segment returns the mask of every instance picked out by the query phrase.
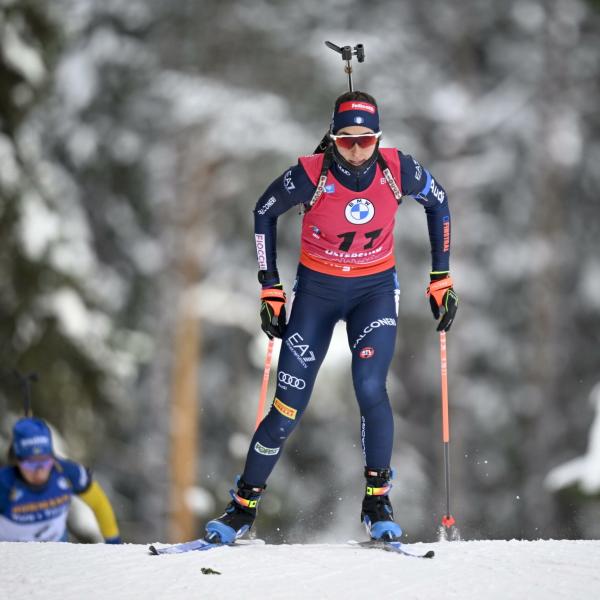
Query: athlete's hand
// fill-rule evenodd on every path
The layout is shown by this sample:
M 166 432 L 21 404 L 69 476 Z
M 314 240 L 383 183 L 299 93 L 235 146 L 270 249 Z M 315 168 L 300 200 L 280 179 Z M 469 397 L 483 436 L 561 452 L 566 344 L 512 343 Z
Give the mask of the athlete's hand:
M 437 320 L 442 316 L 436 331 L 449 331 L 455 317 L 458 305 L 458 297 L 453 288 L 453 282 L 448 272 L 430 273 L 431 281 L 427 291 L 433 316 Z
M 271 287 L 262 289 L 261 294 L 261 306 L 260 308 L 261 328 L 271 340 L 273 337 L 282 338 L 286 327 L 286 311 L 285 309 L 286 295 L 281 284 Z

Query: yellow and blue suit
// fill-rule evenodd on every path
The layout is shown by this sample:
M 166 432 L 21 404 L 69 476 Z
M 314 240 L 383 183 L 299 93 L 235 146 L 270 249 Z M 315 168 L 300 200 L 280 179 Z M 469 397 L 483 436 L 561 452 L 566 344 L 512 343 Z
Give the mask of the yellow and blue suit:
M 106 543 L 121 543 L 120 536 L 115 515 L 109 500 L 99 484 L 93 478 L 89 470 L 80 464 L 56 457 L 47 482 L 40 486 L 33 486 L 24 480 L 16 466 L 0 468 L 0 541 L 67 541 L 67 516 L 73 495 L 78 495 L 93 511 Z

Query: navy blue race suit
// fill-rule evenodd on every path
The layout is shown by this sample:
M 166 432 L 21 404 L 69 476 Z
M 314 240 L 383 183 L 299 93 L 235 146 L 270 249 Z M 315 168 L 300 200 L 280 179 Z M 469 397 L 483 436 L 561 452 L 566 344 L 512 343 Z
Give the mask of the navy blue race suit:
M 349 345 L 352 355 L 352 379 L 361 414 L 361 438 L 366 465 L 372 468 L 389 468 L 393 443 L 393 416 L 386 388 L 386 379 L 395 344 L 399 290 L 395 267 L 372 274 L 346 277 L 311 269 L 301 263 L 298 268 L 290 317 L 282 342 L 277 371 L 277 387 L 272 407 L 253 436 L 242 478 L 248 484 L 263 487 L 280 455 L 285 441 L 300 419 L 307 406 L 319 368 L 326 354 L 337 320 L 345 320 Z M 413 158 L 398 151 L 400 184 L 403 196 L 412 198 L 423 205 L 426 213 L 432 256 L 432 272 L 449 271 L 450 237 L 450 216 L 447 194 L 437 181 Z M 315 190 L 314 184 L 300 162 L 272 182 L 255 206 L 255 232 L 264 243 L 259 261 L 259 268 L 276 274 L 276 230 L 278 217 L 291 208 L 309 202 Z M 336 184 L 354 192 L 362 192 L 371 186 L 378 171 L 376 162 L 361 171 L 349 171 L 334 160 L 330 170 Z M 279 283 L 275 276 L 263 282 L 263 287 Z

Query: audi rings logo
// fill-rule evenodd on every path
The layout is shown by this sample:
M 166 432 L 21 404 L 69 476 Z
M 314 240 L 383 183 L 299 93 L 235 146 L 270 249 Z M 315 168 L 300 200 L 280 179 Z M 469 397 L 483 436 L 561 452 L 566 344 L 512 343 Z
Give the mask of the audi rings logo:
M 284 386 L 289 386 L 299 390 L 303 390 L 306 386 L 306 382 L 302 379 L 289 374 L 279 370 L 278 377 L 278 381 Z

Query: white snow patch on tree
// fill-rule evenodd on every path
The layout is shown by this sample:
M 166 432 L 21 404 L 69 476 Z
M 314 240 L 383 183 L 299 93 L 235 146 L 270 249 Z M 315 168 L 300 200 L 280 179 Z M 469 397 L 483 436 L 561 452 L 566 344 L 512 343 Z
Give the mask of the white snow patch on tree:
M 545 482 L 546 486 L 554 492 L 577 484 L 585 494 L 594 494 L 600 492 L 600 383 L 593 388 L 590 398 L 595 410 L 595 416 L 590 429 L 587 452 L 583 455 L 567 462 L 555 468 L 548 473 Z
M 43 81 L 46 75 L 46 70 L 43 62 L 39 54 L 32 46 L 27 44 L 22 38 L 14 24 L 10 22 L 0 23 L 2 30 L 0 37 L 4 61 L 17 72 L 34 87 L 38 87 Z

